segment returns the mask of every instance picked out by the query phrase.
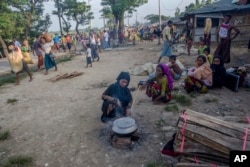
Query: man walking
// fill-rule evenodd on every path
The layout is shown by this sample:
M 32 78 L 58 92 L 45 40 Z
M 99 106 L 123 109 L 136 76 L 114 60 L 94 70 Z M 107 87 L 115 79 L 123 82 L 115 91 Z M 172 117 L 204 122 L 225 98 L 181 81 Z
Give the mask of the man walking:
M 170 19 L 167 23 L 168 25 L 164 28 L 162 32 L 163 36 L 164 44 L 162 52 L 158 60 L 158 62 L 159 64 L 163 56 L 168 56 L 169 58 L 172 54 L 171 41 L 173 33 L 172 29 L 173 23 Z
M 231 22 L 230 24 L 231 17 L 232 16 L 228 14 L 224 16 L 224 22 L 220 25 L 218 30 L 217 33 L 217 42 L 219 41 L 218 45 L 214 53 L 214 55 L 220 55 L 224 63 L 230 63 L 230 55 L 231 41 L 237 37 L 240 32 Z M 232 38 L 231 36 L 231 31 L 233 30 L 236 32 Z M 220 42 L 219 40 L 220 37 Z

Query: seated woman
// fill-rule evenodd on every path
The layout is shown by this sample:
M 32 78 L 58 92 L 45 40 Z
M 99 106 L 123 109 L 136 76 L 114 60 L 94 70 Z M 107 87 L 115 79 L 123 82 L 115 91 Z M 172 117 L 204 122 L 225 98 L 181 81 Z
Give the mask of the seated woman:
M 207 56 L 201 55 L 199 55 L 196 60 L 196 67 L 189 69 L 188 74 L 184 82 L 185 82 L 185 90 L 189 93 L 193 91 L 195 91 L 199 93 L 207 93 L 208 89 L 208 88 L 212 86 L 212 71 L 210 68 L 210 66 L 206 57 Z
M 110 119 L 113 118 L 123 116 L 128 116 L 130 115 L 132 102 L 133 101 L 131 93 L 128 87 L 130 81 L 130 77 L 129 73 L 125 72 L 121 72 L 117 78 L 117 82 L 113 84 L 110 85 L 102 95 L 103 103 L 102 107 L 102 111 L 103 113 L 101 117 L 101 121 L 105 123 L 106 122 Z
M 226 78 L 226 69 L 225 69 L 223 61 L 220 56 L 216 56 L 213 58 L 213 62 L 210 67 L 212 70 L 213 81 L 212 88 L 221 88 L 224 84 L 224 82 Z
M 173 79 L 169 69 L 167 65 L 163 64 L 159 64 L 158 66 L 157 64 L 155 76 L 147 81 L 147 87 L 146 94 L 150 97 L 152 97 L 152 101 L 156 104 L 160 102 L 169 102 L 171 99 L 171 91 L 173 88 Z

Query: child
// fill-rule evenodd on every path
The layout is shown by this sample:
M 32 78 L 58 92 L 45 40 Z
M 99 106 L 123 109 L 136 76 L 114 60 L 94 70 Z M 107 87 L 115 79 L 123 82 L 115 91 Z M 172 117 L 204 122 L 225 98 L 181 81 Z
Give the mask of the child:
M 213 62 L 213 56 L 214 55 L 210 54 L 210 48 L 206 48 L 203 50 L 203 54 L 206 55 L 207 58 L 210 64 L 214 63 Z
M 92 66 L 92 61 L 91 60 L 92 56 L 91 51 L 90 44 L 85 45 L 87 46 L 86 59 L 86 61 L 87 63 L 86 67 L 87 69 L 89 64 L 91 68 Z
M 175 80 L 179 80 L 181 77 L 182 71 L 179 66 L 176 62 L 176 57 L 177 56 L 173 55 L 169 57 L 169 62 L 168 66 L 172 75 L 172 78 Z
M 33 78 L 32 79 L 32 75 L 29 70 L 27 65 L 23 60 L 23 56 L 19 47 L 15 47 L 15 44 L 12 42 L 11 41 L 8 45 L 8 50 L 9 48 L 10 52 L 8 55 L 8 59 L 11 67 L 12 73 L 13 71 L 16 75 L 16 85 L 18 85 L 20 84 L 19 73 L 23 70 L 25 70 L 28 74 L 30 78 L 29 82 L 30 81 L 31 82 Z
M 203 38 L 201 36 L 200 38 L 198 51 L 198 55 L 202 55 L 205 48 L 207 48 L 207 46 L 206 46 Z
M 191 37 L 187 37 L 187 48 L 188 56 L 190 56 L 190 52 L 192 45 L 192 41 Z

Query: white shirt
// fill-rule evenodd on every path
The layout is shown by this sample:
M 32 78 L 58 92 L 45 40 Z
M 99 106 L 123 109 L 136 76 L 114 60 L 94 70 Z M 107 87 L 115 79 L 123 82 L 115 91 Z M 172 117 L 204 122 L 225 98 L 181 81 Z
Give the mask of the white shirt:
M 91 44 L 94 44 L 95 46 L 96 42 L 95 37 L 96 36 L 92 35 L 91 34 L 90 39 Z
M 91 50 L 91 48 L 88 48 L 87 51 L 87 57 L 92 57 Z
M 47 43 L 43 44 L 43 47 L 45 51 L 45 54 L 49 54 L 51 52 L 52 46 L 55 44 L 52 42 Z
M 109 35 L 106 31 L 104 34 L 105 41 L 108 41 L 109 37 Z

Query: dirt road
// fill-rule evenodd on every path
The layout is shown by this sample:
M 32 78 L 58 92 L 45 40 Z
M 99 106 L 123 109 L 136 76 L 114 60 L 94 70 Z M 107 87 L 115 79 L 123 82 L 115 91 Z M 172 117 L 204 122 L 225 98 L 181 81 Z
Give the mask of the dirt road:
M 39 167 L 47 166 L 52 167 L 137 167 L 145 166 L 152 162 L 167 162 L 166 158 L 160 156 L 160 150 L 171 136 L 175 129 L 174 126 L 177 120 L 178 112 L 168 112 L 164 111 L 165 105 L 153 105 L 149 98 L 146 97 L 144 91 L 139 91 L 133 111 L 132 116 L 136 121 L 139 127 L 141 134 L 141 141 L 131 150 L 124 150 L 113 148 L 108 141 L 109 135 L 109 125 L 105 125 L 100 122 L 101 108 L 102 101 L 101 95 L 108 85 L 114 82 L 120 71 L 127 71 L 139 64 L 156 61 L 161 48 L 154 43 L 147 42 L 143 42 L 134 47 L 130 47 L 125 50 L 107 51 L 101 53 L 101 58 L 99 62 L 94 62 L 92 68 L 85 68 L 85 56 L 75 56 L 72 61 L 58 64 L 58 72 L 51 70 L 48 75 L 44 75 L 44 72 L 38 72 L 34 73 L 34 80 L 28 83 L 28 78 L 21 80 L 21 85 L 17 86 L 10 84 L 0 88 L 0 128 L 10 131 L 11 138 L 0 143 L 0 148 L 7 148 L 9 155 L 16 155 L 20 154 L 29 155 L 34 158 L 34 166 Z M 198 95 L 198 97 L 193 99 L 193 105 L 188 108 L 217 116 L 238 114 L 245 115 L 250 113 L 249 106 L 247 102 L 250 96 L 244 89 L 237 93 L 232 92 L 224 87 L 221 91 L 213 90 L 209 93 L 205 95 Z M 74 71 L 85 72 L 81 76 L 52 83 L 46 80 L 60 74 Z M 129 87 L 136 87 L 139 80 L 146 77 L 140 76 L 132 76 Z M 204 102 L 205 98 L 216 98 L 219 100 L 211 105 Z M 18 99 L 16 103 L 12 104 L 8 104 L 7 99 Z M 162 125 L 155 124 L 163 119 L 164 120 Z M 181 80 L 174 85 L 180 87 Z M 188 56 L 180 58 L 185 61 Z M 189 64 L 194 61 L 189 58 Z M 183 93 L 182 87 L 178 92 Z M 185 107 L 179 106 L 180 111 Z M 132 92 L 135 98 L 136 91 Z

